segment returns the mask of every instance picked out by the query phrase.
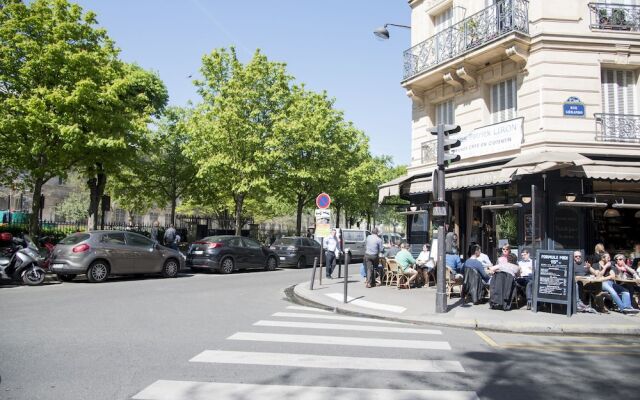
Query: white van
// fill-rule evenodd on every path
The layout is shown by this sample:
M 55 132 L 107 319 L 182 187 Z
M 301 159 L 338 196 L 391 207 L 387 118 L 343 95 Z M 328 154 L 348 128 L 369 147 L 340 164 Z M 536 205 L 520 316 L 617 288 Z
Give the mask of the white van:
M 398 245 L 403 241 L 403 239 L 401 235 L 397 233 L 384 233 L 380 235 L 383 241 L 383 243 L 385 247 L 389 247 L 393 244 Z
M 361 262 L 363 261 L 366 248 L 366 238 L 371 234 L 368 230 L 350 229 L 341 229 L 341 232 L 344 244 L 344 248 L 347 249 L 347 248 L 351 250 L 352 260 L 354 262 Z

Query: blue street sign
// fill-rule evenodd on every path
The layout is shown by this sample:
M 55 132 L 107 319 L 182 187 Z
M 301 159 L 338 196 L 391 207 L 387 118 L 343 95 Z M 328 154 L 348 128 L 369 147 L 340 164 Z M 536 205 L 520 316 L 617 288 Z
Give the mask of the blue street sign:
M 580 117 L 584 117 L 586 113 L 585 112 L 585 105 L 581 102 L 579 98 L 575 97 L 570 97 L 563 105 L 563 116 Z

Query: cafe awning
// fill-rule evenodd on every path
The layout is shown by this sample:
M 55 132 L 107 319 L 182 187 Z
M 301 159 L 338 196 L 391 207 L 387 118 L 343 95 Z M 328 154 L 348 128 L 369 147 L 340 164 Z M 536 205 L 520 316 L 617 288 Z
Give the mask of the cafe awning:
M 398 196 L 400 193 L 400 185 L 411 178 L 409 175 L 404 175 L 394 179 L 379 186 L 379 197 L 378 202 L 381 204 L 385 197 L 390 196 Z
M 501 165 L 463 171 L 445 172 L 445 186 L 446 190 L 452 190 L 466 188 L 480 187 L 497 184 L 509 183 L 511 180 L 511 176 L 514 170 L 513 168 L 505 168 Z M 427 177 L 414 180 L 411 182 L 409 192 L 410 194 L 429 193 L 433 191 L 433 185 L 431 177 Z
M 518 176 L 534 174 L 562 168 L 568 166 L 579 166 L 591 162 L 590 159 L 580 154 L 575 153 L 552 151 L 544 151 L 546 152 L 526 153 L 516 157 L 505 164 L 505 168 L 513 168 L 513 175 Z
M 608 180 L 629 181 L 640 181 L 640 162 L 626 161 L 612 161 L 590 160 L 590 163 L 576 168 L 570 168 L 564 172 L 566 176 Z

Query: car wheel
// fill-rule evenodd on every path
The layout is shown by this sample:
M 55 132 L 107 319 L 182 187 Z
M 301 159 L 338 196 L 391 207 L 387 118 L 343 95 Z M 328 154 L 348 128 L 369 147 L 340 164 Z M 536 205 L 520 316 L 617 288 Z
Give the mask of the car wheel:
M 178 274 L 179 266 L 176 260 L 172 259 L 168 259 L 165 263 L 162 270 L 162 276 L 166 278 L 176 278 Z
M 232 258 L 231 257 L 227 257 L 222 260 L 220 266 L 220 272 L 224 274 L 229 274 L 233 272 L 234 268 L 234 262 Z
M 106 281 L 109 273 L 109 267 L 106 262 L 101 260 L 97 260 L 92 263 L 87 270 L 87 278 L 89 282 L 94 283 L 98 283 Z
M 76 274 L 57 274 L 58 279 L 64 282 L 71 282 L 76 276 Z
M 267 260 L 265 270 L 270 271 L 272 271 L 276 269 L 277 267 L 277 261 L 275 257 L 269 257 Z
M 22 271 L 22 280 L 24 284 L 31 286 L 39 285 L 43 283 L 45 278 L 45 273 L 42 269 L 32 266 Z
M 304 256 L 303 256 L 298 259 L 296 266 L 299 269 L 306 268 L 306 260 Z

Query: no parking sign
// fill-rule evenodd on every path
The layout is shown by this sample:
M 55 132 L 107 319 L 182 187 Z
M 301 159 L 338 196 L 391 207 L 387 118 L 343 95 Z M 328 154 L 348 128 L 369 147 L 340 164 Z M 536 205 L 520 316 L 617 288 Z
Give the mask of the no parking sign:
M 319 209 L 327 209 L 330 205 L 331 203 L 331 199 L 329 195 L 323 192 L 316 197 L 316 204 Z

